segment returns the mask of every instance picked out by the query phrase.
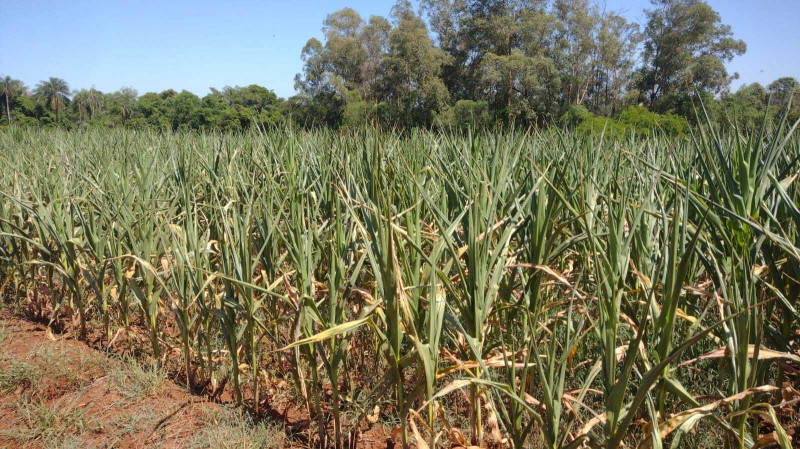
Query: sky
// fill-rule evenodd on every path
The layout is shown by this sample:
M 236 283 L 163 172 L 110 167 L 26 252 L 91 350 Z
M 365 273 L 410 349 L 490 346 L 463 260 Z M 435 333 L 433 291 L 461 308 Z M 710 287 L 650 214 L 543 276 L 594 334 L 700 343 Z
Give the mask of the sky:
M 32 88 L 41 80 L 53 76 L 65 79 L 73 89 L 94 87 L 107 93 L 128 85 L 141 93 L 168 89 L 187 90 L 202 96 L 212 87 L 258 84 L 274 90 L 280 97 L 294 95 L 294 75 L 302 70 L 301 49 L 310 37 L 322 38 L 321 27 L 326 15 L 344 7 L 352 7 L 366 19 L 371 15 L 388 16 L 394 0 L 366 0 L 326 1 L 304 0 L 278 1 L 232 0 L 228 1 L 74 0 L 0 0 L 0 73 L 20 79 Z M 723 22 L 731 25 L 736 37 L 746 41 L 748 52 L 727 65 L 729 70 L 742 76 L 733 86 L 754 82 L 766 84 L 781 76 L 800 78 L 800 0 L 707 0 L 720 13 Z M 605 0 L 607 9 L 620 12 L 630 20 L 644 24 L 643 8 L 649 7 L 649 0 Z

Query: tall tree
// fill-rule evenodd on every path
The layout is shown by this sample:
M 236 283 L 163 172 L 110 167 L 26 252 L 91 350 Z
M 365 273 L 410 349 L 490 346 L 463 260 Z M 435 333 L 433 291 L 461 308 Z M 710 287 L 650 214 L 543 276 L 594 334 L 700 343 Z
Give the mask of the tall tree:
M 420 16 L 415 13 L 407 0 L 399 0 L 390 13 L 396 22 L 389 36 L 389 52 L 386 56 L 385 63 L 389 89 L 387 100 L 404 116 L 398 118 L 407 125 L 414 124 L 430 124 L 433 111 L 439 111 L 449 104 L 449 94 L 440 77 L 442 66 L 448 59 L 448 55 L 434 44 L 428 33 L 427 26 Z
M 746 44 L 741 40 L 734 39 L 731 27 L 722 23 L 719 14 L 705 2 L 700 0 L 652 0 L 654 9 L 644 11 L 648 20 L 645 30 L 644 63 L 640 71 L 638 84 L 644 99 L 654 106 L 662 96 L 684 90 L 696 89 L 720 92 L 727 89 L 733 77 L 729 76 L 723 63 L 746 51 Z
M 451 57 L 448 63 L 443 66 L 442 78 L 449 91 L 454 98 L 473 98 L 475 85 L 471 70 L 474 65 L 477 53 L 472 51 L 470 45 L 469 33 L 465 31 L 466 22 L 469 17 L 468 6 L 469 0 L 420 0 L 421 8 L 425 13 L 432 30 L 436 36 L 438 46 Z
M 116 124 L 125 125 L 132 115 L 138 98 L 138 93 L 135 89 L 128 87 L 124 87 L 115 92 L 108 94 L 109 106 L 109 113 L 118 115 L 120 121 Z
M 34 96 L 44 101 L 46 106 L 54 111 L 56 115 L 56 122 L 59 123 L 59 113 L 69 101 L 70 90 L 67 82 L 62 79 L 54 77 L 50 77 L 47 81 L 41 81 L 36 87 L 34 91 Z
M 552 56 L 556 35 L 555 18 L 548 10 L 546 0 L 423 0 L 422 5 L 443 49 L 451 55 L 452 63 L 444 66 L 442 77 L 453 98 L 486 100 L 493 111 L 508 119 L 519 120 L 542 121 L 556 97 L 560 85 Z
M 322 42 L 315 38 L 310 38 L 301 51 L 301 59 L 304 63 L 303 68 L 303 73 L 295 75 L 295 88 L 307 95 L 313 96 L 322 92 L 329 86 L 328 79 L 331 69 L 329 62 L 327 61 Z
M 350 8 L 344 8 L 328 15 L 324 21 L 322 30 L 325 37 L 324 44 L 315 38 L 309 39 L 302 51 L 301 57 L 304 62 L 304 73 L 296 75 L 296 85 L 301 91 L 314 95 L 329 91 L 332 86 L 337 86 L 344 90 L 361 88 L 362 82 L 362 71 L 367 58 L 367 51 L 363 44 L 362 35 L 364 28 L 364 21 L 356 11 Z
M 360 67 L 361 83 L 359 87 L 359 91 L 365 100 L 379 101 L 385 90 L 384 70 L 384 60 L 389 51 L 389 37 L 393 26 L 386 18 L 378 16 L 371 16 L 367 25 L 363 29 L 359 37 L 366 56 Z
M 78 115 L 79 119 L 79 124 L 82 125 L 89 103 L 89 91 L 85 89 L 81 89 L 73 92 L 72 101 L 71 103 L 75 111 Z
M 786 107 L 792 97 L 800 92 L 800 84 L 794 77 L 782 77 L 770 83 L 767 87 L 767 91 L 772 97 L 771 101 L 780 107 Z
M 763 86 L 758 83 L 754 83 L 747 85 L 742 85 L 735 93 L 723 95 L 721 99 L 721 105 L 723 109 L 723 119 L 719 121 L 722 126 L 730 126 L 734 124 L 742 129 L 756 129 L 762 121 L 767 108 L 768 98 L 767 90 Z
M 588 0 L 556 0 L 554 4 L 554 12 L 558 25 L 558 36 L 556 52 L 556 60 L 562 74 L 563 103 L 568 104 L 582 104 L 589 90 L 592 79 L 592 56 L 594 48 L 594 33 L 597 16 L 590 8 Z
M 350 8 L 346 8 L 328 15 L 324 22 L 323 31 L 326 39 L 325 46 L 325 57 L 335 74 L 343 80 L 347 89 L 356 89 L 360 87 L 362 79 L 360 69 L 366 58 L 366 53 L 360 38 L 364 25 L 364 21 L 356 11 Z
M 630 84 L 635 64 L 636 49 L 641 40 L 641 35 L 638 24 L 629 22 L 623 17 L 613 12 L 605 12 L 598 17 L 594 49 L 593 64 L 594 79 L 591 93 L 591 108 L 593 112 L 605 115 L 614 115 L 620 112 L 625 91 Z
M 11 124 L 11 101 L 15 96 L 27 94 L 27 87 L 20 80 L 14 79 L 7 75 L 0 78 L 2 81 L 2 95 L 4 99 L 7 119 L 7 122 L 10 127 Z
M 101 106 L 103 98 L 103 94 L 95 89 L 93 85 L 88 91 L 87 100 L 90 116 L 90 120 L 94 120 Z
M 512 121 L 543 124 L 550 119 L 550 114 L 557 108 L 557 93 L 559 85 L 558 72 L 552 60 L 543 56 L 527 56 L 519 49 L 513 49 L 510 55 L 496 55 L 490 52 L 485 56 L 481 66 L 482 70 L 481 82 L 485 88 L 484 93 L 486 97 L 500 112 L 500 118 Z M 506 104 L 501 108 L 497 99 L 505 99 Z

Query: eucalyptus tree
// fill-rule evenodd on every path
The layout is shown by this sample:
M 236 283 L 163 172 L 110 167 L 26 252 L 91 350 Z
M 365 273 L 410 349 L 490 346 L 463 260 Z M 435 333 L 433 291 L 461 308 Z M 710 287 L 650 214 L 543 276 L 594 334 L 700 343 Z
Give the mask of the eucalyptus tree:
M 344 8 L 328 15 L 324 21 L 322 30 L 325 38 L 324 44 L 315 38 L 310 39 L 303 48 L 301 56 L 305 64 L 303 76 L 297 75 L 296 80 L 297 86 L 303 91 L 314 95 L 330 87 L 330 83 L 340 83 L 344 89 L 357 89 L 361 81 L 361 72 L 360 68 L 366 61 L 367 53 L 360 40 L 360 36 L 364 27 L 364 21 L 358 13 L 351 8 Z
M 726 89 L 731 81 L 737 74 L 730 76 L 723 64 L 746 52 L 746 45 L 744 41 L 735 39 L 731 27 L 722 23 L 720 15 L 705 2 L 698 0 L 652 0 L 654 9 L 644 11 L 647 19 L 643 56 L 643 65 L 640 70 L 638 85 L 644 99 L 652 106 L 663 96 L 689 88 L 720 92 Z
M 555 52 L 562 80 L 562 101 L 567 104 L 582 104 L 588 93 L 592 79 L 593 65 L 591 58 L 594 46 L 594 30 L 598 20 L 596 12 L 592 10 L 588 0 L 556 0 L 553 7 L 553 13 L 557 21 L 557 40 Z
M 428 33 L 427 27 L 421 17 L 414 12 L 409 2 L 404 0 L 398 2 L 392 9 L 392 16 L 395 22 L 395 26 L 389 35 L 389 51 L 385 60 L 385 70 L 388 88 L 386 100 L 394 106 L 400 117 L 392 117 L 394 123 L 427 124 L 432 120 L 431 112 L 443 109 L 449 102 L 449 94 L 440 77 L 442 66 L 448 59 L 448 55 L 434 44 Z
M 386 18 L 379 16 L 372 16 L 363 28 L 360 38 L 367 58 L 360 66 L 360 76 L 362 81 L 358 91 L 365 100 L 379 101 L 386 87 L 384 61 L 389 51 L 389 36 L 393 27 Z
M 622 16 L 614 12 L 604 12 L 598 18 L 595 32 L 593 62 L 593 78 L 586 105 L 596 113 L 613 116 L 622 111 L 624 97 L 632 82 L 636 61 L 636 50 L 642 40 L 642 34 L 637 23 L 630 22 Z
M 555 17 L 548 12 L 543 2 L 507 2 L 490 8 L 484 17 L 478 16 L 468 22 L 476 31 L 487 36 L 486 51 L 478 68 L 478 95 L 483 98 L 507 120 L 531 123 L 540 122 L 555 108 L 560 86 L 559 76 L 555 62 L 549 55 L 555 39 Z
M 767 91 L 770 96 L 770 103 L 776 106 L 778 110 L 789 109 L 788 121 L 792 122 L 800 118 L 800 101 L 793 99 L 800 91 L 800 84 L 797 79 L 790 77 L 781 77 L 771 83 L 767 87 Z

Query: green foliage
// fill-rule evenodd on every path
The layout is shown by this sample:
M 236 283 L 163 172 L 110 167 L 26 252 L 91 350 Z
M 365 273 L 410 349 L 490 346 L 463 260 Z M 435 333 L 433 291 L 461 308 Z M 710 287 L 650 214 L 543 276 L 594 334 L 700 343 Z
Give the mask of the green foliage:
M 458 100 L 453 107 L 447 109 L 435 119 L 436 126 L 440 128 L 467 129 L 465 128 L 480 129 L 489 125 L 490 121 L 488 110 L 488 103 L 484 101 Z
M 375 16 L 367 22 L 350 7 L 329 14 L 323 25 L 324 40 L 309 39 L 301 54 L 304 71 L 295 77 L 306 107 L 298 115 L 303 123 L 344 124 L 349 127 L 357 117 L 372 116 L 371 108 L 346 96 L 348 91 L 357 91 L 365 102 L 378 105 L 375 112 L 380 123 L 391 128 L 462 126 L 464 122 L 454 107 L 459 101 L 486 102 L 490 121 L 523 126 L 546 126 L 557 122 L 572 106 L 582 106 L 595 115 L 618 116 L 626 106 L 638 103 L 641 96 L 655 112 L 680 114 L 696 124 L 682 90 L 691 89 L 714 94 L 724 92 L 733 77 L 728 75 L 723 63 L 746 51 L 743 42 L 733 39 L 731 30 L 706 2 L 693 0 L 658 0 L 646 14 L 649 23 L 644 31 L 615 12 L 594 8 L 588 0 L 529 1 L 519 2 L 424 0 L 421 6 L 427 17 L 427 25 L 406 0 L 399 0 L 390 13 L 394 22 Z M 635 68 L 636 47 L 645 41 L 645 64 Z M 679 132 L 682 124 L 668 120 L 659 125 Z M 429 23 L 439 42 L 434 43 L 427 30 Z M 332 95 L 339 98 L 338 104 L 330 101 Z
M 724 118 L 723 104 L 720 103 L 711 92 L 704 90 L 696 91 L 685 91 L 666 94 L 659 98 L 652 110 L 659 113 L 670 113 L 684 117 L 687 121 L 693 125 L 706 123 L 708 117 L 713 123 L 720 123 Z
M 560 117 L 560 126 L 568 128 L 573 128 L 588 120 L 593 119 L 593 115 L 584 105 L 573 105 Z
M 645 31 L 644 64 L 638 74 L 638 88 L 649 105 L 654 106 L 662 96 L 688 90 L 707 90 L 714 93 L 722 92 L 729 84 L 731 79 L 724 66 L 724 62 L 746 52 L 746 45 L 743 41 L 734 39 L 730 26 L 723 24 L 719 15 L 705 1 L 691 0 L 653 0 L 654 9 L 645 11 L 648 21 Z
M 49 80 L 40 82 L 35 88 L 33 93 L 36 98 L 42 100 L 47 107 L 55 112 L 56 116 L 56 122 L 59 122 L 59 114 L 68 104 L 70 100 L 68 96 L 70 92 L 68 84 L 60 78 L 50 77 Z
M 724 96 L 720 102 L 730 121 L 745 129 L 757 129 L 760 124 L 768 113 L 768 102 L 769 100 L 767 92 L 759 83 L 755 83 L 748 85 L 743 85 L 738 91 L 733 94 Z M 770 120 L 775 116 L 774 112 L 779 108 L 773 107 L 769 113 L 768 119 Z
M 166 372 L 179 370 L 188 387 L 225 385 L 241 404 L 256 411 L 290 390 L 322 442 L 341 447 L 375 415 L 396 422 L 402 445 L 445 444 L 437 426 L 451 426 L 452 444 L 486 446 L 504 440 L 509 447 L 663 447 L 680 442 L 701 419 L 723 432 L 730 447 L 747 447 L 773 435 L 785 449 L 792 445 L 783 429 L 790 417 L 769 410 L 783 406 L 780 386 L 796 381 L 800 250 L 798 220 L 800 141 L 785 124 L 734 133 L 705 125 L 684 136 L 686 124 L 672 116 L 630 106 L 612 121 L 575 106 L 562 119 L 579 130 L 386 131 L 357 125 L 345 132 L 281 128 L 230 133 L 133 131 L 128 129 L 3 129 L 0 133 L 0 269 L 7 301 L 52 325 L 73 326 L 72 336 L 88 338 L 82 327 L 102 324 L 102 343 L 116 341 L 156 367 L 125 366 L 111 376 L 112 383 L 132 387 L 122 395 L 156 394 Z M 208 105 L 190 94 L 168 91 L 149 100 L 201 110 Z M 0 376 L 0 389 L 11 389 L 38 376 L 28 363 Z M 462 103 L 457 116 L 486 111 L 486 105 Z M 620 140 L 586 135 L 602 125 Z M 352 106 L 365 101 L 352 89 L 346 96 Z
M 143 130 L 154 129 L 163 131 L 194 130 L 237 132 L 253 127 L 265 128 L 277 126 L 285 121 L 285 105 L 272 91 L 257 85 L 242 87 L 226 87 L 220 91 L 212 88 L 211 93 L 202 99 L 190 92 L 169 90 L 159 93 L 147 93 L 141 96 L 132 88 L 123 88 L 113 93 L 104 93 L 93 89 L 74 91 L 69 99 L 69 91 L 51 80 L 40 84 L 32 96 L 28 95 L 25 86 L 15 80 L 10 80 L 10 102 L 11 122 L 23 126 L 61 126 L 66 128 L 81 127 L 99 128 L 120 127 Z M 54 93 L 56 88 L 61 89 L 59 94 Z
M 357 90 L 351 90 L 345 93 L 345 104 L 343 114 L 343 125 L 347 127 L 358 127 L 371 124 L 376 119 L 376 105 L 369 103 L 363 99 Z
M 800 119 L 800 102 L 798 98 L 800 94 L 800 84 L 797 79 L 790 77 L 782 77 L 767 86 L 771 106 L 774 105 L 779 111 L 788 110 L 787 120 L 791 123 Z
M 668 134 L 675 135 L 681 134 L 689 129 L 686 120 L 670 113 L 664 114 L 659 114 L 652 112 L 641 106 L 630 106 L 621 113 L 619 117 L 620 124 L 637 132 L 643 132 L 650 133 L 655 130 L 660 130 Z
M 657 133 L 661 133 L 674 136 L 683 134 L 689 130 L 689 124 L 684 118 L 670 113 L 664 114 L 658 114 L 650 111 L 646 108 L 641 106 L 628 106 L 617 118 L 613 119 L 593 115 L 584 108 L 575 106 L 562 116 L 562 123 L 566 126 L 576 126 L 578 131 L 585 134 L 595 134 L 604 133 L 605 135 L 623 139 L 633 134 L 642 136 Z
M 715 10 L 702 0 L 653 0 L 651 9 L 644 10 L 644 30 L 618 13 L 598 7 L 589 0 L 536 0 L 514 1 L 476 0 L 422 0 L 418 12 L 408 0 L 398 0 L 387 17 L 362 17 L 351 7 L 332 12 L 323 21 L 321 39 L 310 38 L 301 51 L 302 71 L 295 76 L 296 96 L 283 100 L 261 85 L 215 89 L 202 98 L 190 92 L 169 90 L 141 95 L 129 88 L 106 94 L 91 88 L 70 92 L 67 83 L 56 77 L 40 83 L 31 97 L 23 83 L 6 75 L 3 79 L 4 127 L 15 122 L 24 126 L 76 128 L 124 127 L 141 130 L 242 132 L 255 127 L 263 130 L 288 123 L 305 128 L 356 128 L 368 123 L 391 129 L 432 128 L 493 128 L 497 125 L 542 129 L 555 124 L 596 132 L 605 128 L 611 135 L 620 136 L 657 130 L 673 134 L 685 133 L 687 124 L 697 126 L 708 120 L 721 127 L 751 129 L 764 119 L 773 124 L 778 113 L 787 110 L 790 121 L 800 116 L 800 102 L 789 103 L 797 83 L 792 77 L 780 78 L 767 86 L 745 85 L 736 94 L 727 91 L 737 74 L 728 75 L 725 64 L 747 49 Z M 660 118 L 630 106 L 645 105 Z M 641 64 L 636 50 L 643 44 Z

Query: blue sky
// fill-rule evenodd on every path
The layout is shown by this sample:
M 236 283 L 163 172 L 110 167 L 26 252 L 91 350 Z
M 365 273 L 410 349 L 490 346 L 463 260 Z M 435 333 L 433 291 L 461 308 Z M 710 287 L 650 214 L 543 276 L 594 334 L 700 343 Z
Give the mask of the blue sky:
M 289 2 L 240 0 L 220 1 L 80 0 L 72 1 L 0 0 L 0 72 L 21 79 L 32 88 L 40 80 L 53 75 L 65 79 L 73 89 L 95 87 L 103 91 L 112 91 L 124 86 L 134 87 L 140 94 L 169 88 L 189 90 L 199 95 L 207 94 L 208 88 L 256 83 L 274 90 L 278 95 L 286 97 L 294 94 L 293 77 L 301 68 L 300 51 L 309 37 L 321 37 L 322 22 L 328 13 L 347 6 L 353 7 L 365 18 L 374 14 L 387 16 L 394 0 L 363 0 L 333 1 L 295 0 Z M 734 86 L 755 81 L 767 83 L 780 76 L 793 76 L 800 79 L 800 0 L 708 0 L 739 37 L 748 43 L 748 53 L 729 64 L 729 70 L 739 72 L 742 78 Z M 649 6 L 649 0 L 606 0 L 608 9 L 622 11 L 628 19 L 644 22 L 642 9 Z

